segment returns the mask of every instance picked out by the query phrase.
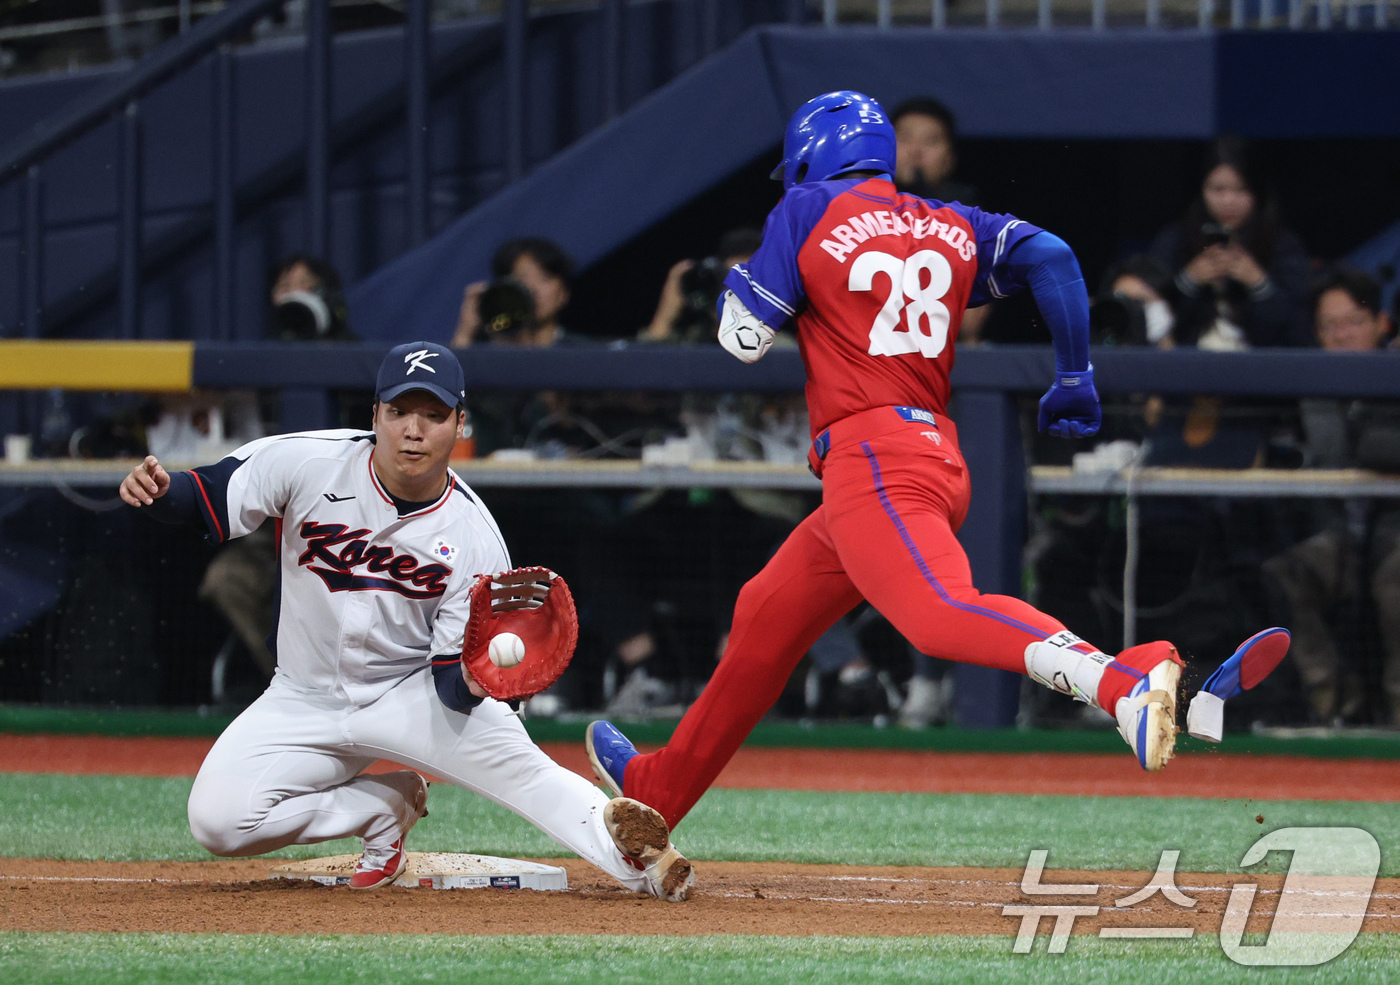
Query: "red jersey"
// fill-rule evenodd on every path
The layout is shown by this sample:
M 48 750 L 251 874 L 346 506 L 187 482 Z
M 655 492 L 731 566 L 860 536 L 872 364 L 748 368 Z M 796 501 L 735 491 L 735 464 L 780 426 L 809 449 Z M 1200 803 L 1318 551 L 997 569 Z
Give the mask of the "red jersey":
M 889 180 L 855 178 L 794 186 L 768 217 L 761 248 L 748 263 L 735 266 L 725 283 L 751 312 L 775 329 L 793 321 L 807 374 L 806 394 L 813 436 L 843 417 L 878 406 L 911 406 L 945 414 L 956 338 L 965 309 L 1022 288 L 1004 264 L 1013 245 L 1041 229 L 1010 216 L 992 214 L 957 203 L 940 203 L 897 192 Z

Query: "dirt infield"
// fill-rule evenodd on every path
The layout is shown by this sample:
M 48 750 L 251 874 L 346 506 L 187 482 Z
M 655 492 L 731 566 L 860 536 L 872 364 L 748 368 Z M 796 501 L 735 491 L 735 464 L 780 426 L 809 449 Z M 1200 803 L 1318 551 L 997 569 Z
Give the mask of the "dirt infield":
M 1014 934 L 1022 918 L 1001 912 L 1009 904 L 1099 906 L 1098 915 L 1076 919 L 1074 933 L 1096 933 L 1103 927 L 1173 927 L 1218 934 L 1231 885 L 1241 881 L 1260 885 L 1248 929 L 1267 931 L 1283 877 L 1179 873 L 1175 882 L 1198 905 L 1185 909 L 1157 895 L 1128 909 L 1113 904 L 1149 882 L 1145 872 L 1048 872 L 1043 883 L 1092 883 L 1101 886 L 1096 896 L 1024 895 L 1018 869 L 823 866 L 782 863 L 698 863 L 699 887 L 690 903 L 674 906 L 628 893 L 583 861 L 562 861 L 569 873 L 570 891 L 384 889 L 369 893 L 266 878 L 275 861 L 102 863 L 0 858 L 0 928 L 27 931 L 285 933 L 521 933 L 869 935 Z M 723 787 L 858 791 L 1184 796 L 1262 799 L 1400 800 L 1400 771 L 1387 762 L 1228 755 L 1183 755 L 1164 775 L 1144 775 L 1127 756 L 743 748 L 716 784 Z M 193 776 L 212 742 L 207 739 L 0 735 L 0 772 L 89 773 L 166 776 Z M 1378 880 L 1364 930 L 1400 931 L 1400 879 Z M 580 745 L 552 743 L 543 746 L 556 762 L 592 778 Z
M 1278 756 L 1200 754 L 1180 756 L 1162 774 L 1144 774 L 1127 755 L 1077 754 L 956 753 L 888 750 L 742 748 L 716 782 L 719 787 L 834 791 L 1033 794 L 1104 796 L 1180 796 L 1260 800 L 1278 799 L 1400 801 L 1400 771 L 1394 762 L 1373 760 L 1326 760 Z M 192 777 L 212 744 L 210 739 L 176 738 L 114 738 L 87 736 L 0 735 L 0 772 L 87 773 Z M 592 774 L 581 744 L 545 743 L 541 747 L 558 762 L 592 780 Z M 379 770 L 398 768 L 380 763 Z
M 1097 933 L 1100 927 L 1192 927 L 1198 932 L 1218 934 L 1230 887 L 1236 881 L 1260 885 L 1248 930 L 1267 931 L 1282 877 L 1177 873 L 1177 886 L 1198 904 L 1189 910 L 1157 896 L 1126 909 L 1113 904 L 1145 885 L 1151 876 L 1143 872 L 1045 872 L 1043 883 L 1091 883 L 1101 886 L 1096 896 L 1023 896 L 1019 871 L 1006 869 L 824 866 L 775 863 L 698 863 L 700 885 L 689 903 L 669 904 L 628 893 L 585 862 L 550 860 L 569 869 L 570 891 L 384 889 L 368 892 L 265 878 L 274 861 L 249 860 L 200 863 L 103 863 L 0 859 L 0 927 L 23 931 L 240 933 L 709 934 L 849 935 L 1014 934 L 1021 918 L 1001 914 L 1005 904 L 1102 906 L 1099 916 L 1075 920 L 1074 933 Z M 1400 879 L 1379 879 L 1363 930 L 1392 932 L 1400 926 Z

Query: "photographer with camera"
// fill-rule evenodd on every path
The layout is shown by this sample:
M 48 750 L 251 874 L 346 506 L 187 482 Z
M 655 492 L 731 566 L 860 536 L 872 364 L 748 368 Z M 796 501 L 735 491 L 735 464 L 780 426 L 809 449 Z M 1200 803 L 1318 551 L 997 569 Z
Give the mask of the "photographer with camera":
M 1135 254 L 1113 264 L 1105 274 L 1099 293 L 1092 299 L 1090 309 L 1091 339 L 1094 345 L 1125 346 L 1150 346 L 1165 349 L 1174 347 L 1175 307 L 1178 297 L 1171 270 L 1154 258 L 1143 254 Z
M 1164 230 L 1153 243 L 1150 254 L 1173 269 L 1181 296 L 1176 336 L 1178 343 L 1231 352 L 1258 346 L 1307 346 L 1313 344 L 1307 327 L 1308 259 L 1300 238 L 1280 225 L 1277 207 L 1258 173 L 1251 166 L 1243 143 L 1235 138 L 1220 138 L 1208 152 L 1201 191 L 1182 220 Z
M 586 340 L 567 331 L 560 322 L 560 314 L 570 301 L 569 280 L 573 271 L 573 261 L 557 243 L 541 237 L 527 237 L 507 241 L 497 250 L 492 261 L 492 281 L 470 283 L 465 289 L 457 327 L 451 343 L 452 348 L 464 348 L 475 343 L 487 341 L 524 346 L 545 347 L 558 344 L 576 344 Z
M 652 322 L 636 337 L 640 342 L 715 343 L 717 326 L 716 309 L 724 278 L 734 264 L 746 262 L 761 245 L 762 235 L 759 230 L 747 227 L 730 230 L 720 239 L 715 255 L 698 261 L 687 259 L 679 261 L 670 269 Z
M 556 686 L 530 704 L 531 714 L 546 716 L 565 706 L 597 707 L 602 701 L 606 664 L 629 667 L 652 657 L 659 647 L 651 632 L 653 614 L 637 581 L 636 544 L 631 492 L 599 488 L 511 490 L 508 495 L 487 495 L 494 518 L 515 549 L 569 574 L 581 616 L 579 649 L 568 672 Z M 607 458 L 637 456 L 648 422 L 631 394 L 568 391 L 489 390 L 467 394 L 477 453 L 486 457 L 521 453 L 543 459 Z M 467 285 L 452 346 L 456 348 L 485 344 L 537 348 L 593 345 L 594 339 L 565 330 L 559 318 L 568 301 L 573 262 L 558 244 L 541 237 L 510 240 L 497 249 L 491 264 L 492 281 Z
M 308 254 L 297 253 L 284 257 L 271 272 L 269 289 L 271 306 L 266 335 L 269 340 L 289 342 L 312 341 L 346 342 L 358 340 L 348 326 L 348 312 L 338 272 L 326 261 Z

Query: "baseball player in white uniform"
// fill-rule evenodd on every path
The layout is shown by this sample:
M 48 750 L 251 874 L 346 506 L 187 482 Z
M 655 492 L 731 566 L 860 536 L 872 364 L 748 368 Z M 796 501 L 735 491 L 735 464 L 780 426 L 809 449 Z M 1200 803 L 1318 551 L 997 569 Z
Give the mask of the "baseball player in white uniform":
M 279 559 L 279 613 L 271 645 L 278 667 L 268 689 L 217 739 L 196 777 L 187 807 L 191 831 L 216 856 L 252 856 L 287 846 L 359 835 L 365 852 L 349 885 L 369 889 L 391 882 L 406 865 L 404 837 L 426 810 L 427 786 L 417 769 L 472 790 L 514 811 L 628 888 L 683 900 L 694 880 L 690 865 L 670 846 L 659 816 L 643 818 L 647 844 L 619 836 L 608 797 L 583 778 L 556 764 L 534 744 L 510 706 L 489 697 L 463 673 L 460 661 L 470 588 L 477 574 L 502 572 L 512 567 L 499 530 L 483 504 L 446 464 L 464 422 L 464 380 L 456 355 L 438 344 L 419 342 L 398 346 L 387 355 L 378 374 L 372 431 L 334 430 L 277 435 L 251 442 L 216 464 L 170 475 L 150 456 L 122 482 L 121 498 L 164 522 L 202 523 L 213 542 L 246 535 L 270 519 L 276 524 Z M 363 771 L 381 757 L 413 768 L 373 777 Z

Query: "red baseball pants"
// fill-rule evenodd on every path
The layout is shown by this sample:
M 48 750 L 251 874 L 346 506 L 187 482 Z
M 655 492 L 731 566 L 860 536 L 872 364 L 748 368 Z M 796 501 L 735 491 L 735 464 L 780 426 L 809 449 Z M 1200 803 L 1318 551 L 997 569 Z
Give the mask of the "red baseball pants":
M 728 647 L 709 684 L 681 721 L 668 746 L 655 753 L 636 756 L 626 767 L 625 794 L 655 807 L 673 828 L 697 802 L 756 724 L 777 700 L 797 663 L 822 633 L 864 598 L 877 608 L 914 647 L 931 656 L 1025 673 L 1024 653 L 1029 644 L 1065 630 L 1062 624 L 1017 598 L 980 594 L 972 585 L 969 563 L 954 533 L 966 515 L 970 497 L 969 481 L 952 423 L 939 416 L 937 425 L 905 420 L 895 409 L 883 406 L 846 418 L 830 428 L 831 447 L 823 463 L 823 504 L 796 528 L 765 568 L 743 587 L 736 605 Z

